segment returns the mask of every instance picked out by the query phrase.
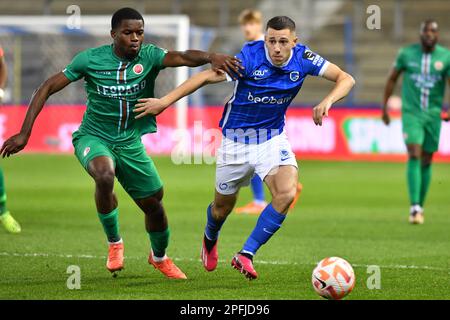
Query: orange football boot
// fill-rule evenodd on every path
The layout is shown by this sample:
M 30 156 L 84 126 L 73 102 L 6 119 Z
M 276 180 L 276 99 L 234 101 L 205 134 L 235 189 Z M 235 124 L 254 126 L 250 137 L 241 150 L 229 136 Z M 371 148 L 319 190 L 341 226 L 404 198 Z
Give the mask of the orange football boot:
M 291 210 L 293 209 L 299 198 L 303 188 L 303 185 L 299 182 L 298 181 L 297 187 L 297 191 L 294 199 L 289 208 Z
M 235 210 L 237 214 L 248 214 L 259 215 L 264 209 L 267 205 L 268 204 L 258 204 L 253 201 L 242 207 L 236 208 L 236 210 Z
M 109 248 L 108 257 L 106 265 L 107 269 L 112 273 L 114 273 L 123 269 L 124 267 L 124 246 L 123 242 L 119 242 L 121 243 L 115 243 L 109 244 Z
M 159 270 L 162 273 L 167 277 L 173 279 L 187 279 L 187 277 L 174 263 L 171 259 L 167 257 L 163 261 L 159 262 L 154 261 L 153 258 L 153 253 L 151 252 L 148 259 L 149 264 L 153 265 L 155 269 Z

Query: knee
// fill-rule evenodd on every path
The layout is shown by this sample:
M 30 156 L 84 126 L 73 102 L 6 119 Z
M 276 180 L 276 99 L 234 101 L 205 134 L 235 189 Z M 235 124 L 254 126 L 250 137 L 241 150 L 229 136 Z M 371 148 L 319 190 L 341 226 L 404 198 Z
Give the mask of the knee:
M 294 200 L 296 195 L 296 188 L 294 185 L 293 187 L 278 191 L 273 195 L 273 197 L 272 201 L 276 203 L 280 207 L 284 208 L 283 212 L 284 211 L 287 210 Z
M 163 190 L 161 189 L 156 193 L 146 198 L 138 200 L 134 200 L 143 211 L 146 215 L 150 215 L 155 216 L 160 215 L 164 215 L 164 211 L 162 206 Z
M 431 165 L 432 161 L 432 154 L 423 154 L 422 157 L 421 161 L 422 165 L 422 167 L 429 167 Z
M 109 169 L 104 169 L 106 170 L 100 170 L 95 172 L 93 176 L 96 184 L 99 188 L 106 189 L 111 189 L 113 188 L 115 175 L 114 171 Z
M 409 159 L 412 160 L 420 160 L 421 158 L 420 153 L 410 152 L 409 155 Z
M 408 153 L 409 159 L 414 160 L 420 160 L 421 158 L 422 152 L 420 148 L 418 148 L 410 146 L 409 148 L 408 146 Z

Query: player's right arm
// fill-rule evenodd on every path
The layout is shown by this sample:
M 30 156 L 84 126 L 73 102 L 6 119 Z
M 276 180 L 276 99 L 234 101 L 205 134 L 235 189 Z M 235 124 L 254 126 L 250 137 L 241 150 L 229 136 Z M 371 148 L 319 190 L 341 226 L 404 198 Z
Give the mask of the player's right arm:
M 167 108 L 182 98 L 194 92 L 200 88 L 208 84 L 223 82 L 227 80 L 225 73 L 212 70 L 206 70 L 194 75 L 165 96 L 159 99 L 155 98 L 150 98 L 138 99 L 139 103 L 135 105 L 134 113 L 138 114 L 134 118 L 140 118 L 150 114 L 155 116 L 161 113 Z
M 0 46 L 0 103 L 2 102 L 4 94 L 4 89 L 6 85 L 7 79 L 7 67 L 4 56 L 3 50 Z
M 397 81 L 401 73 L 401 70 L 398 70 L 394 68 L 391 71 L 385 86 L 382 110 L 382 119 L 383 121 L 387 126 L 390 122 L 390 117 L 388 112 L 387 103 L 389 99 L 392 95 L 394 91 Z
M 403 51 L 400 50 L 397 57 L 393 67 L 390 73 L 387 81 L 385 86 L 384 93 L 382 111 L 382 121 L 388 126 L 390 122 L 390 117 L 388 112 L 387 103 L 389 99 L 392 95 L 394 91 L 397 81 L 403 70 L 405 66 L 404 61 L 403 55 Z
M 5 141 L 0 151 L 1 157 L 7 157 L 20 151 L 25 147 L 29 139 L 35 121 L 48 98 L 53 94 L 61 90 L 69 84 L 82 78 L 86 75 L 86 72 L 89 61 L 89 55 L 87 50 L 81 52 L 76 55 L 68 66 L 61 72 L 54 75 L 41 84 L 41 86 L 33 93 L 27 112 L 26 116 L 19 133 L 11 137 Z
M 33 94 L 27 111 L 26 116 L 19 133 L 12 136 L 5 141 L 0 151 L 3 158 L 7 157 L 20 151 L 25 147 L 29 139 L 35 121 L 42 109 L 45 103 L 50 96 L 64 88 L 71 82 L 63 72 L 59 72 L 45 81 Z

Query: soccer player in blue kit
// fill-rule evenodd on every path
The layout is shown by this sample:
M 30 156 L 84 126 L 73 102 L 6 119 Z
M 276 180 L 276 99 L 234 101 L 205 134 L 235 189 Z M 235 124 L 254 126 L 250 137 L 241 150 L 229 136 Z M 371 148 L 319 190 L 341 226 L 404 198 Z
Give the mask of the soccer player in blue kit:
M 307 75 L 320 76 L 336 84 L 324 99 L 313 108 L 313 120 L 316 125 L 322 125 L 322 120 L 333 104 L 346 96 L 355 84 L 353 77 L 297 41 L 294 21 L 285 16 L 278 16 L 269 20 L 266 27 L 265 41 L 247 42 L 236 57 L 242 61 L 242 69 L 234 68 L 239 77 L 235 82 L 233 95 L 226 105 L 220 123 L 223 135 L 221 145 L 217 152 L 216 177 L 216 188 L 214 201 L 207 207 L 207 220 L 201 253 L 202 264 L 208 272 L 215 270 L 218 262 L 217 242 L 220 230 L 227 217 L 234 207 L 240 187 L 247 185 L 255 172 L 268 187 L 272 196 L 272 201 L 265 208 L 259 217 L 256 226 L 239 252 L 233 257 L 231 265 L 249 279 L 256 279 L 258 275 L 253 266 L 253 257 L 261 246 L 267 242 L 281 226 L 296 193 L 298 170 L 297 163 L 284 130 L 286 110 L 299 91 Z M 227 80 L 232 81 L 226 74 L 210 70 L 206 70 L 195 75 L 161 99 L 142 99 L 135 106 L 136 117 L 142 117 L 148 114 L 157 115 L 178 100 L 207 84 L 222 82 Z

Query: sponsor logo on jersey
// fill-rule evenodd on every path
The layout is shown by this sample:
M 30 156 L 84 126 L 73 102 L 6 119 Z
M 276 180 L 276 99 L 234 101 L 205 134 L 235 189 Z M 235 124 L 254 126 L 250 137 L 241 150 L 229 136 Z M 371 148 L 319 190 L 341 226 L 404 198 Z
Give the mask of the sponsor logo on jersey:
M 96 70 L 95 73 L 105 75 L 111 75 L 111 72 L 109 71 L 102 71 Z
M 263 69 L 265 70 L 255 70 L 252 74 L 252 78 L 253 76 L 255 80 L 261 80 L 269 70 L 267 69 Z
M 434 65 L 434 68 L 438 71 L 439 71 L 443 70 L 444 66 L 443 62 L 441 61 L 436 61 Z
M 297 71 L 292 71 L 290 74 L 290 80 L 294 82 L 298 80 L 300 77 L 299 72 Z
M 292 94 L 287 96 L 277 98 L 273 96 L 265 96 L 261 97 L 257 96 L 254 96 L 252 92 L 248 91 L 248 101 L 256 103 L 269 104 L 282 104 L 289 103 L 293 98 Z
M 83 155 L 85 158 L 87 155 L 90 151 L 90 147 L 86 147 L 84 150 Z
M 317 55 L 316 56 L 313 62 L 312 63 L 313 65 L 317 65 L 319 67 L 323 64 L 324 60 L 321 56 Z
M 415 73 L 410 75 L 411 79 L 415 82 L 415 86 L 418 88 L 423 88 L 430 89 L 434 88 L 435 84 L 443 79 L 441 74 L 429 74 Z
M 107 86 L 97 85 L 97 92 L 102 95 L 112 97 L 120 96 L 125 95 L 138 94 L 140 91 L 145 89 L 146 85 L 146 80 L 144 80 L 140 82 L 141 83 L 130 85 L 123 85 Z
M 316 54 L 309 50 L 305 50 L 303 54 L 303 58 L 308 60 L 313 61 L 315 59 L 316 55 Z
M 144 69 L 142 64 L 136 64 L 133 68 L 133 72 L 138 75 L 140 75 L 143 71 Z

